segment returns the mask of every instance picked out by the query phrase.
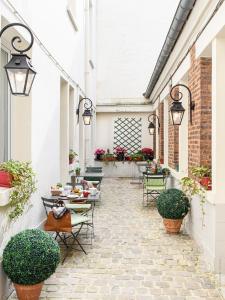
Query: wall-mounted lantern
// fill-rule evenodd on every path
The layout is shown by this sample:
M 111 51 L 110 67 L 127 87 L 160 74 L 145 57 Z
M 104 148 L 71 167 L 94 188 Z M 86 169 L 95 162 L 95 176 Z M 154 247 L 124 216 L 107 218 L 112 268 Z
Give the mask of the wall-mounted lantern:
M 182 104 L 181 100 L 183 97 L 183 93 L 178 90 L 179 87 L 183 87 L 187 89 L 189 97 L 190 117 L 190 122 L 192 125 L 192 111 L 194 110 L 195 106 L 194 100 L 193 102 L 192 99 L 192 95 L 190 90 L 186 85 L 182 84 L 177 84 L 171 88 L 170 95 L 170 96 L 173 101 L 172 105 L 170 109 L 170 112 L 173 125 L 181 125 L 183 117 L 185 110 Z
M 160 125 L 159 118 L 156 114 L 153 113 L 149 115 L 148 118 L 149 124 L 148 128 L 149 132 L 150 135 L 154 135 L 156 130 L 155 122 L 155 118 L 157 118 L 158 122 L 158 133 L 160 129 Z
M 81 98 L 79 102 L 78 107 L 76 111 L 78 123 L 79 121 L 79 115 L 80 109 L 80 105 L 83 100 L 85 100 L 84 104 L 84 108 L 85 108 L 83 113 L 82 115 L 84 123 L 84 125 L 89 125 L 91 124 L 92 112 L 93 103 L 91 99 L 84 97 L 86 98 Z
M 27 26 L 20 23 L 12 23 L 5 26 L 0 32 L 0 39 L 5 30 L 13 26 L 20 26 L 25 28 L 29 32 L 31 39 L 29 46 L 22 50 L 15 47 L 15 42 L 19 43 L 23 42 L 19 36 L 12 37 L 11 44 L 14 50 L 20 53 L 13 53 L 11 59 L 4 68 L 6 72 L 8 81 L 10 86 L 11 93 L 14 95 L 25 96 L 29 96 L 31 89 L 36 73 L 32 65 L 29 57 L 24 53 L 31 49 L 34 40 L 33 35 L 31 31 Z

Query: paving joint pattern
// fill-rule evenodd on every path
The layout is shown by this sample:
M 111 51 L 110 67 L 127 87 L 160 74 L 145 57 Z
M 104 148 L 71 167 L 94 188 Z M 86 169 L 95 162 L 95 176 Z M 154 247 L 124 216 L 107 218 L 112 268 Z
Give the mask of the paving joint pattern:
M 107 300 L 221 300 L 220 295 L 216 287 L 214 275 L 208 272 L 199 250 L 194 241 L 187 234 L 173 235 L 166 234 L 160 217 L 154 205 L 147 207 L 142 207 L 142 190 L 139 185 L 130 184 L 130 179 L 109 179 L 105 178 L 102 184 L 102 203 L 95 210 L 95 238 L 92 246 L 85 246 L 89 255 L 79 252 L 71 252 L 64 264 L 59 266 L 54 274 L 46 281 L 40 299 L 62 300 L 66 299 Z

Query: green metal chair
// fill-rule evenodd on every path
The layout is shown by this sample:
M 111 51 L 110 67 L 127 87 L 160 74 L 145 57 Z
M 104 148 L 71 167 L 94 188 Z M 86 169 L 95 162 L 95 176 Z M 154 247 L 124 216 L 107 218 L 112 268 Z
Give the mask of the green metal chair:
M 144 172 L 143 175 L 143 205 L 145 206 L 151 202 L 149 201 L 156 200 L 161 192 L 166 189 L 166 177 L 163 175 L 155 175 Z

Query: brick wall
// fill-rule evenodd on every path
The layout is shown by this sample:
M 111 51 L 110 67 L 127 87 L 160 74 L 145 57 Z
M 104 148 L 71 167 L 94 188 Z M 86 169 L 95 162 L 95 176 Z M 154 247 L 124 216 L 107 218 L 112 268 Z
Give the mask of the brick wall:
M 164 163 L 164 103 L 162 103 L 164 102 L 160 103 L 159 108 L 159 120 L 160 124 L 159 139 L 158 141 L 159 145 L 158 144 L 159 152 L 159 159 L 161 163 Z
M 192 98 L 195 103 L 195 109 L 192 113 L 192 125 L 189 121 L 188 148 L 189 171 L 192 166 L 197 166 L 202 165 L 211 166 L 211 128 L 212 124 L 211 117 L 211 75 L 212 65 L 211 58 L 206 58 L 202 57 L 197 59 L 195 57 L 195 47 L 193 47 L 190 54 L 191 60 L 191 67 L 189 71 L 188 78 L 188 84 L 192 94 Z
M 169 116 L 168 121 L 168 161 L 169 167 L 170 167 L 176 170 L 179 170 L 179 125 L 173 125 L 171 120 L 170 113 L 171 112 L 168 112 Z M 172 104 L 173 100 L 169 97 L 168 101 L 169 107 L 169 111 Z M 176 93 L 179 90 L 177 89 L 173 91 Z

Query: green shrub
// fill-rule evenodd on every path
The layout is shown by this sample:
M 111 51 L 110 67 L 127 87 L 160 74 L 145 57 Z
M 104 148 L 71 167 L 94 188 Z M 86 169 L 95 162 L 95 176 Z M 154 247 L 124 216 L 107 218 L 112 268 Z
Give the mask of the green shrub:
M 55 271 L 58 264 L 60 260 L 60 252 L 58 244 L 53 240 L 51 236 L 43 231 L 35 229 L 29 229 L 21 232 L 12 237 L 5 248 L 3 254 L 3 268 L 5 272 L 8 276 L 14 283 L 26 285 L 31 285 L 39 283 L 45 280 L 51 276 Z
M 157 208 L 159 213 L 163 218 L 172 219 L 181 219 L 185 217 L 189 210 L 190 206 L 189 201 L 186 195 L 180 190 L 172 188 L 164 191 L 160 194 L 157 200 Z

